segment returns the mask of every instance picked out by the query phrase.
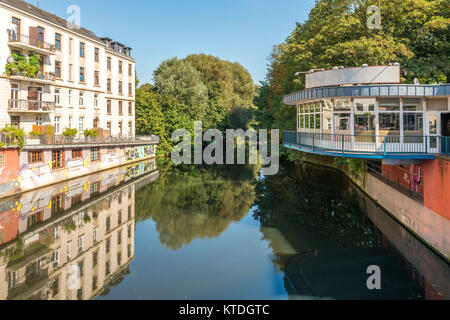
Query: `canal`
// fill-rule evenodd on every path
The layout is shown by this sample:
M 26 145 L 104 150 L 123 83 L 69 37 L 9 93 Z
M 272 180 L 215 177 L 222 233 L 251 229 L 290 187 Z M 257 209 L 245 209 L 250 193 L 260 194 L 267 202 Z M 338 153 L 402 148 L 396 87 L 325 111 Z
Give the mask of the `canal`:
M 449 264 L 412 235 L 360 191 L 340 172 L 312 165 L 284 163 L 278 176 L 261 177 L 257 167 L 247 166 L 209 167 L 183 166 L 177 167 L 162 161 L 154 163 L 128 167 L 83 180 L 77 192 L 70 192 L 75 188 L 60 185 L 49 190 L 4 200 L 0 207 L 0 222 L 3 230 L 0 247 L 4 260 L 0 265 L 0 299 L 8 299 L 249 299 L 450 299 Z M 381 290 L 369 290 L 367 269 L 372 266 L 379 267 Z M 36 216 L 38 204 L 21 205 L 34 197 L 41 203 L 42 214 Z M 17 225 L 17 237 L 4 238 L 13 225 Z M 62 198 L 56 197 L 63 190 Z M 45 201 L 45 192 L 50 201 Z

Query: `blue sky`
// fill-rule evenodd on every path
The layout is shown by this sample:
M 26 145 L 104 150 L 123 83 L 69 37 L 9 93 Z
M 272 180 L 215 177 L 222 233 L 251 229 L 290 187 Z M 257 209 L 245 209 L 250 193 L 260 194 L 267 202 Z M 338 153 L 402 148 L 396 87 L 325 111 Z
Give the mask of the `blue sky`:
M 182 58 L 189 54 L 198 53 L 210 54 L 229 61 L 238 62 L 248 69 L 257 83 L 265 78 L 267 67 L 267 58 L 271 52 L 273 45 L 282 43 L 294 28 L 296 22 L 304 22 L 315 0 L 167 0 L 130 0 L 126 1 L 114 0 L 39 0 L 39 7 L 64 18 L 69 18 L 65 8 L 74 4 L 81 7 L 81 24 L 100 36 L 107 36 L 133 48 L 133 56 L 137 61 L 138 76 L 141 83 L 152 82 L 153 72 L 162 61 L 176 56 Z M 37 0 L 26 0 L 36 6 Z

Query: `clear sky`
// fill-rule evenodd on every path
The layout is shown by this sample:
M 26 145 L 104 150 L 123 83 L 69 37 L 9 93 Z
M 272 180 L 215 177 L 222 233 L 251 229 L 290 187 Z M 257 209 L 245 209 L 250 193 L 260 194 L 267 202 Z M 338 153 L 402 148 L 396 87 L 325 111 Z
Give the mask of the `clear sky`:
M 304 22 L 315 0 L 144 0 L 39 0 L 39 4 L 41 8 L 64 18 L 68 18 L 67 7 L 71 5 L 78 5 L 81 9 L 81 25 L 100 36 L 107 36 L 133 48 L 132 56 L 137 60 L 137 70 L 140 83 L 151 82 L 153 78 L 153 72 L 162 61 L 176 56 L 181 58 L 194 53 L 210 54 L 232 62 L 238 62 L 248 69 L 257 83 L 265 78 L 267 67 L 267 58 L 271 52 L 273 45 L 282 43 L 294 28 L 296 22 Z M 36 6 L 37 0 L 26 0 Z

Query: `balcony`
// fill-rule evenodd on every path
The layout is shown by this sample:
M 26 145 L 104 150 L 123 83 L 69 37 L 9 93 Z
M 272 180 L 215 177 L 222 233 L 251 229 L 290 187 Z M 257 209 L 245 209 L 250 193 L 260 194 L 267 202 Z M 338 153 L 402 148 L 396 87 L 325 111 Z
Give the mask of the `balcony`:
M 77 137 L 66 137 L 62 135 L 50 135 L 52 136 L 43 135 L 31 138 L 27 138 L 25 141 L 25 146 L 29 147 L 46 145 L 49 146 L 73 146 L 80 147 L 87 146 L 118 145 L 148 145 L 159 144 L 160 138 L 154 135 L 148 136 L 137 136 L 139 137 L 121 135 L 117 136 L 107 136 L 85 137 L 82 133 Z
M 395 136 L 387 135 L 383 136 L 365 135 L 330 134 L 314 133 L 288 132 L 286 131 L 283 138 L 283 145 L 287 148 L 320 155 L 352 158 L 369 159 L 413 160 L 430 159 L 434 159 L 436 155 L 450 156 L 450 137 L 436 136 Z
M 11 100 L 10 98 L 8 105 L 8 111 L 14 113 L 52 113 L 55 109 L 55 102 L 50 102 L 34 100 Z
M 10 80 L 23 81 L 32 82 L 34 83 L 45 84 L 49 85 L 53 84 L 55 80 L 55 76 L 49 73 L 44 74 L 40 73 L 36 74 L 33 78 L 28 77 L 26 73 L 20 72 L 12 72 L 10 76 L 8 77 Z
M 8 39 L 8 45 L 13 48 L 30 51 L 40 54 L 45 55 L 55 55 L 55 47 L 51 44 L 44 41 L 38 40 L 40 39 L 31 38 L 27 35 L 21 34 L 10 33 Z

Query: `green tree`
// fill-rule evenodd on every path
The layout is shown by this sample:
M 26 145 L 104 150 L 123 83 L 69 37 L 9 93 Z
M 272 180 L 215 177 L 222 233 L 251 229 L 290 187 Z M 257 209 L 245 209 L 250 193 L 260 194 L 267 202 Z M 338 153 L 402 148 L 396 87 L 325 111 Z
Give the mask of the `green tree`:
M 206 113 L 206 108 L 208 101 L 208 89 L 204 82 L 203 82 L 201 73 L 186 61 L 180 60 L 177 58 L 173 58 L 162 63 L 154 73 L 156 90 L 160 95 L 174 97 L 178 102 L 189 107 L 186 111 L 189 116 L 193 119 L 199 120 L 203 120 Z

